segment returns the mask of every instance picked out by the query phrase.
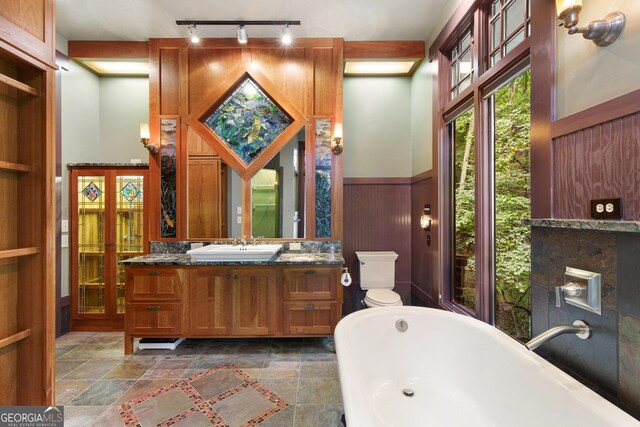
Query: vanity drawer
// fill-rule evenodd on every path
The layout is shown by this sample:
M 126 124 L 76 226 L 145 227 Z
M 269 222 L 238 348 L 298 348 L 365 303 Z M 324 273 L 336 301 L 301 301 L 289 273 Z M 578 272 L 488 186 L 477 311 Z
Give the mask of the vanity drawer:
M 175 335 L 177 338 L 182 332 L 182 303 L 152 303 L 130 303 L 126 304 L 126 318 L 125 330 L 130 334 L 141 336 L 168 335 Z
M 145 268 L 143 269 L 132 269 L 127 271 L 126 276 L 126 297 L 127 301 L 153 300 L 162 300 L 166 301 L 173 300 L 178 301 L 182 299 L 184 269 L 162 268 Z
M 340 269 L 332 268 L 290 268 L 284 270 L 283 275 L 284 280 L 283 295 L 284 300 L 336 300 L 336 290 L 340 280 Z
M 300 302 L 285 302 L 283 309 L 283 331 L 285 335 L 332 335 L 334 326 L 337 322 L 337 303 L 325 301 L 302 301 Z

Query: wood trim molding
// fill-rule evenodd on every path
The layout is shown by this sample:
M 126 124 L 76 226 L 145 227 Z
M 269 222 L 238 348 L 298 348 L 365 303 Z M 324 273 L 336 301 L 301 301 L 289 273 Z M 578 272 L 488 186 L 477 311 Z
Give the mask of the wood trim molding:
M 428 170 L 412 177 L 411 178 L 411 184 L 414 184 L 422 181 L 427 179 L 431 179 L 435 177 L 435 174 L 433 169 Z
M 423 41 L 352 41 L 350 42 L 344 41 L 344 59 L 424 59 L 425 55 L 425 45 Z
M 476 4 L 480 0 L 462 0 L 461 4 L 460 4 L 439 34 L 429 48 L 428 55 L 429 61 L 432 61 L 440 50 L 449 42 L 459 28 L 460 23 L 471 18 Z
M 412 183 L 412 178 L 408 177 L 379 177 L 351 178 L 347 178 L 345 177 L 343 181 L 344 185 L 406 185 Z
M 558 120 L 551 124 L 551 138 L 554 139 L 569 134 L 629 115 L 636 113 L 640 111 L 640 90 L 634 91 L 571 115 Z
M 72 40 L 68 42 L 68 58 L 105 58 L 109 59 L 120 58 L 149 58 L 149 42 L 143 41 L 82 41 Z

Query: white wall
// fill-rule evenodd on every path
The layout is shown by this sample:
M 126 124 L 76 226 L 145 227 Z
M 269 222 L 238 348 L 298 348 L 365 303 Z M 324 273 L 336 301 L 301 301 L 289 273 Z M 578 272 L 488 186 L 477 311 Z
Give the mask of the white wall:
M 425 60 L 411 78 L 411 134 L 412 156 L 412 175 L 414 176 L 431 169 L 433 164 L 432 158 L 433 120 L 433 77 L 436 72 L 436 64 Z
M 411 121 L 411 80 L 407 78 L 345 78 L 343 86 L 344 153 L 343 168 L 345 177 L 410 177 L 412 172 Z
M 140 142 L 139 131 L 139 123 L 144 122 L 148 123 L 149 89 L 149 78 L 133 77 L 129 78 L 121 77 L 104 77 L 100 79 L 99 107 L 100 111 L 100 140 L 99 145 L 101 153 L 102 162 L 122 162 L 129 163 L 131 159 L 141 159 L 145 164 L 149 160 L 148 152 Z
M 626 27 L 616 42 L 606 47 L 598 47 L 593 42 L 586 40 L 580 35 L 568 35 L 563 26 L 557 29 L 556 54 L 557 63 L 556 82 L 556 119 L 562 118 L 620 96 L 640 88 L 640 2 L 635 0 L 585 1 L 580 17 L 580 25 L 585 25 L 592 20 L 599 19 L 610 12 L 617 11 L 623 12 L 627 19 Z

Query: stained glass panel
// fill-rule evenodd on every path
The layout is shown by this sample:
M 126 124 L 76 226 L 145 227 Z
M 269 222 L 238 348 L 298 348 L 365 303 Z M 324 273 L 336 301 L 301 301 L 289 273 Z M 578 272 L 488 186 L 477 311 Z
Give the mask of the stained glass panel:
M 82 190 L 82 192 L 87 199 L 91 202 L 93 202 L 103 193 L 101 189 L 92 181 Z
M 248 165 L 293 122 L 250 78 L 246 78 L 220 106 L 203 122 Z
M 161 187 L 160 191 L 161 205 L 161 238 L 171 238 L 176 237 L 176 150 L 177 128 L 177 119 L 173 118 L 161 119 L 161 148 L 160 152 L 161 160 Z
M 140 193 L 140 190 L 135 185 L 133 182 L 128 182 L 121 190 L 121 194 L 124 198 L 130 202 L 132 202 L 137 198 Z
M 316 169 L 315 178 L 316 237 L 323 238 L 327 238 L 331 237 L 331 163 L 332 159 L 331 150 L 331 119 L 317 119 L 315 129 L 315 165 Z

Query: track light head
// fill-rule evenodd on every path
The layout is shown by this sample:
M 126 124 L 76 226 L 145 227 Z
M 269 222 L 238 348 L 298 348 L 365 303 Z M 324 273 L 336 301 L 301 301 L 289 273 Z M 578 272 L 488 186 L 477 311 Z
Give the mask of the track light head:
M 191 24 L 187 29 L 190 39 L 192 43 L 199 43 L 200 39 L 196 31 L 196 26 L 195 24 Z
M 238 43 L 243 44 L 247 44 L 248 40 L 248 37 L 247 32 L 243 24 L 238 27 L 237 35 Z
M 292 41 L 292 37 L 288 25 L 285 25 L 283 34 L 281 40 L 282 44 L 285 45 L 291 45 Z

